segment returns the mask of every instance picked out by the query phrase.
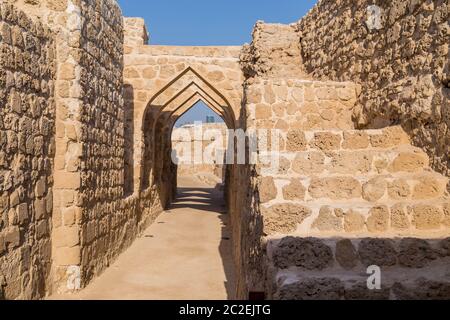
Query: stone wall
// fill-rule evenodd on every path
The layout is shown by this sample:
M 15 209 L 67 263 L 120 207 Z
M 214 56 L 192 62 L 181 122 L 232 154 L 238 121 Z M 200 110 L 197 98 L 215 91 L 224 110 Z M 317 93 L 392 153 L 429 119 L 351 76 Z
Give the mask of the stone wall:
M 79 137 L 82 147 L 80 159 L 80 175 L 81 179 L 79 201 L 82 217 L 80 234 L 82 278 L 87 282 L 95 275 L 108 266 L 112 259 L 120 253 L 124 242 L 131 241 L 137 225 L 135 212 L 124 208 L 122 201 L 124 193 L 123 177 L 124 171 L 124 102 L 122 94 L 123 80 L 123 21 L 120 9 L 116 1 L 107 0 L 81 1 L 81 17 L 80 58 L 79 56 L 81 103 Z
M 408 132 L 416 145 L 425 149 L 431 158 L 433 168 L 448 175 L 450 166 L 450 156 L 449 57 L 448 41 L 449 35 L 448 15 L 449 11 L 448 1 L 442 0 L 396 0 L 356 1 L 346 0 L 341 1 L 321 0 L 298 24 L 303 63 L 307 72 L 315 78 L 342 81 L 353 81 L 362 85 L 362 90 L 355 116 L 359 127 L 378 128 L 393 124 L 401 124 Z
M 55 148 L 55 102 L 53 98 L 55 71 L 55 47 L 52 35 L 48 28 L 39 23 L 34 23 L 22 12 L 9 5 L 2 3 L 0 7 L 0 297 L 7 299 L 35 299 L 44 295 L 49 288 L 48 282 L 51 266 L 51 218 L 53 202 L 53 175 Z
M 54 142 L 53 201 L 51 236 L 52 275 L 47 285 L 46 290 L 40 292 L 36 297 L 53 292 L 73 291 L 85 286 L 96 275 L 103 271 L 139 234 L 156 216 L 157 212 L 152 211 L 149 201 L 153 195 L 147 191 L 127 197 L 124 192 L 125 151 L 124 132 L 126 115 L 123 94 L 123 20 L 120 9 L 114 0 L 103 1 L 99 0 L 77 2 L 48 0 L 31 2 L 19 0 L 10 2 L 27 13 L 34 20 L 39 20 L 53 31 L 55 46 L 55 89 L 45 93 L 54 98 L 56 118 L 53 135 Z M 50 178 L 48 185 L 53 186 Z
M 245 222 L 243 234 L 252 234 L 243 239 L 242 248 L 243 292 L 264 291 L 269 299 L 366 299 L 370 298 L 405 299 L 407 290 L 411 290 L 410 298 L 424 296 L 421 286 L 439 288 L 429 293 L 435 298 L 447 298 L 449 283 L 443 267 L 448 259 L 447 253 L 442 254 L 449 234 L 449 210 L 450 198 L 446 188 L 450 179 L 430 169 L 428 156 L 421 149 L 411 146 L 409 137 L 399 125 L 382 129 L 356 130 L 352 117 L 361 88 L 352 82 L 315 81 L 296 79 L 270 79 L 252 78 L 247 81 L 245 90 L 247 128 L 277 130 L 277 139 L 260 139 L 257 146 L 259 154 L 269 153 L 271 163 L 260 162 L 247 172 L 251 191 L 245 205 L 242 218 Z M 364 284 L 364 273 L 371 264 L 382 268 L 384 286 L 382 291 L 370 292 Z M 393 252 L 389 264 L 378 260 L 382 252 Z
M 270 24 L 258 21 L 253 30 L 253 39 L 251 44 L 243 47 L 240 58 L 241 66 L 244 73 L 247 78 L 258 77 L 287 78 L 298 77 L 305 74 L 302 63 L 300 45 L 298 42 L 298 34 L 294 25 Z

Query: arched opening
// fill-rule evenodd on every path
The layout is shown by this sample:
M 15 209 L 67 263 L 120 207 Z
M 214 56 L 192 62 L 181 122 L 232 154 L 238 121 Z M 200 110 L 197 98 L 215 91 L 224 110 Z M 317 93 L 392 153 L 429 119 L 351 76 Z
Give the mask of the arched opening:
M 160 207 L 164 221 L 171 224 L 191 226 L 182 229 L 175 242 L 170 245 L 176 248 L 180 240 L 182 246 L 190 245 L 200 251 L 195 259 L 205 259 L 204 267 L 208 268 L 209 262 L 221 269 L 210 275 L 226 290 L 227 297 L 235 296 L 234 286 L 231 219 L 229 195 L 234 191 L 235 164 L 224 161 L 230 158 L 226 150 L 230 148 L 228 141 L 228 130 L 236 130 L 236 118 L 232 108 L 226 97 L 194 70 L 189 67 L 155 95 L 150 101 L 144 114 L 143 123 L 143 140 L 141 182 L 141 192 L 153 192 L 152 207 Z M 200 117 L 193 120 L 202 120 L 202 125 L 186 123 L 193 113 Z M 194 243 L 199 237 L 203 238 L 205 243 Z M 215 123 L 207 123 L 207 116 Z M 224 279 L 216 280 L 222 274 Z M 198 113 L 198 108 L 204 112 Z
M 150 189 L 157 194 L 155 200 L 162 209 L 167 209 L 176 194 L 177 178 L 177 166 L 172 160 L 172 130 L 177 120 L 197 103 L 201 101 L 222 118 L 228 129 L 235 130 L 236 122 L 233 110 L 225 97 L 200 75 L 191 68 L 188 68 L 155 95 L 150 101 L 144 114 L 143 121 L 143 140 L 141 182 L 141 190 L 145 191 Z M 226 189 L 230 189 L 229 179 L 225 179 Z M 231 175 L 229 167 L 226 172 Z

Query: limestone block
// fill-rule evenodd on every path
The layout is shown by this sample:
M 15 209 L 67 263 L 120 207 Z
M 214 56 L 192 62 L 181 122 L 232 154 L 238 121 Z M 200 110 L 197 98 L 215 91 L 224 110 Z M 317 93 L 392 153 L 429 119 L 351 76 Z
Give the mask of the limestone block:
M 338 278 L 306 278 L 294 283 L 282 286 L 276 296 L 277 299 L 284 300 L 340 300 L 344 294 L 344 286 Z
M 306 176 L 321 173 L 325 168 L 325 157 L 322 153 L 318 152 L 312 152 L 305 154 L 298 154 L 292 163 L 292 168 L 295 173 L 301 174 Z
M 299 130 L 289 130 L 287 134 L 287 137 L 286 148 L 288 152 L 291 152 L 306 151 L 307 147 L 307 143 L 305 135 L 303 131 Z
M 401 300 L 448 300 L 450 296 L 450 283 L 444 281 L 442 282 L 422 278 L 417 280 L 412 283 L 407 283 L 407 284 L 398 282 L 394 284 L 392 288 L 392 292 L 394 293 L 396 299 Z
M 407 210 L 404 205 L 398 204 L 391 208 L 391 227 L 398 230 L 406 230 L 410 228 L 411 224 L 409 220 Z
M 442 210 L 438 207 L 430 205 L 417 205 L 412 208 L 413 212 L 413 223 L 416 228 L 420 230 L 430 230 L 440 228 L 443 218 L 443 214 Z
M 326 151 L 331 150 L 337 150 L 341 148 L 341 143 L 342 139 L 340 135 L 327 132 L 323 132 L 321 133 L 316 133 L 314 139 L 311 143 L 311 147 Z
M 80 247 L 76 246 L 78 247 L 68 248 L 58 248 L 55 250 L 54 257 L 54 263 L 58 265 L 59 266 L 66 266 L 79 265 L 81 261 L 81 256 Z
M 262 210 L 264 222 L 264 231 L 268 234 L 280 233 L 287 234 L 292 232 L 296 230 L 299 224 L 303 223 L 304 220 L 312 214 L 312 211 L 308 208 L 304 206 L 291 204 L 289 203 L 287 204 L 281 204 L 275 205 L 269 208 L 263 208 Z
M 424 168 L 428 166 L 429 164 L 427 156 L 420 152 L 403 152 L 395 159 L 391 165 L 391 172 L 421 172 Z
M 37 220 L 41 220 L 47 217 L 47 206 L 46 199 L 37 199 L 34 201 L 35 219 Z
M 261 203 L 265 203 L 275 199 L 277 196 L 277 189 L 275 185 L 274 180 L 272 177 L 263 177 L 259 185 L 259 194 Z
M 56 188 L 65 189 L 71 189 L 75 190 L 81 187 L 81 177 L 79 172 L 71 173 L 61 172 L 57 172 L 54 177 L 55 181 L 55 186 Z
M 290 183 L 284 187 L 283 188 L 283 196 L 285 200 L 300 201 L 304 201 L 306 192 L 306 190 L 302 183 L 300 179 L 292 179 Z
M 360 243 L 358 248 L 358 252 L 361 259 L 362 263 L 366 266 L 376 265 L 380 267 L 387 266 L 393 266 L 397 264 L 397 252 L 394 246 L 393 241 L 389 240 L 381 239 L 363 239 Z
M 329 171 L 333 173 L 344 174 L 364 174 L 370 172 L 372 164 L 373 157 L 370 153 L 364 152 L 355 152 L 339 151 L 341 152 L 331 153 L 331 152 L 327 155 L 331 157 L 331 163 L 329 167 Z
M 306 238 L 308 239 L 289 237 L 284 237 L 273 251 L 273 257 L 274 265 L 279 268 L 284 269 L 295 266 L 308 270 L 323 270 L 333 265 L 334 258 L 331 248 L 326 245 L 318 239 Z
M 11 249 L 19 247 L 21 243 L 21 233 L 19 227 L 15 226 L 13 227 L 7 228 L 4 234 L 4 242 L 6 246 L 6 247 Z
M 445 190 L 445 186 L 442 182 L 435 178 L 429 177 L 422 177 L 418 182 L 414 188 L 413 195 L 413 199 L 428 199 L 437 198 L 443 195 Z
M 366 300 L 374 300 L 378 301 L 383 300 L 389 300 L 391 291 L 389 287 L 382 286 L 381 290 L 369 290 L 367 287 L 367 282 L 363 282 L 352 285 L 350 288 L 347 288 L 346 287 L 344 297 L 347 300 L 359 300 L 357 301 Z
M 387 186 L 387 181 L 382 177 L 379 177 L 372 179 L 365 184 L 363 186 L 363 198 L 368 201 L 371 202 L 376 202 L 382 198 L 383 198 L 386 192 Z
M 422 268 L 428 265 L 428 263 L 432 261 L 437 259 L 437 253 L 432 249 L 430 244 L 426 241 L 421 239 L 405 238 L 400 243 L 400 251 L 398 256 L 400 265 L 410 268 Z
M 356 249 L 351 241 L 347 239 L 341 240 L 336 243 L 336 249 L 335 256 L 336 254 L 336 259 L 340 266 L 346 269 L 350 270 L 356 267 L 359 261 L 358 253 Z
M 369 213 L 370 215 L 367 220 L 367 228 L 369 232 L 377 233 L 380 232 L 385 232 L 387 231 L 389 227 L 390 217 L 390 213 L 388 207 L 384 206 L 379 206 L 371 209 Z
M 395 180 L 394 180 L 388 184 L 388 193 L 390 197 L 394 200 L 401 200 L 408 199 L 411 194 L 411 188 L 406 179 L 397 179 Z
M 381 134 L 372 135 L 370 138 L 372 147 L 377 148 L 390 148 L 404 144 L 409 144 L 410 140 L 408 136 L 405 132 L 401 127 L 395 126 L 396 127 L 391 127 L 384 129 Z
M 344 228 L 343 224 L 343 220 L 340 218 L 336 217 L 330 207 L 325 206 L 320 209 L 320 210 L 318 218 L 313 223 L 312 227 L 319 230 L 320 231 L 328 232 L 333 231 L 342 231 Z
M 346 149 L 350 149 L 354 150 L 359 149 L 364 149 L 368 148 L 370 144 L 369 139 L 369 135 L 363 131 L 359 132 L 351 132 L 345 131 L 343 136 L 344 140 L 343 141 L 342 148 Z
M 270 105 L 264 104 L 257 104 L 256 107 L 256 118 L 257 120 L 261 120 L 270 119 L 272 116 L 272 111 Z
M 362 189 L 361 185 L 359 181 L 351 177 L 335 177 L 331 178 L 313 178 L 309 187 L 309 194 L 314 198 L 318 199 L 323 198 L 327 198 L 335 200 L 349 199 L 360 198 L 362 193 Z

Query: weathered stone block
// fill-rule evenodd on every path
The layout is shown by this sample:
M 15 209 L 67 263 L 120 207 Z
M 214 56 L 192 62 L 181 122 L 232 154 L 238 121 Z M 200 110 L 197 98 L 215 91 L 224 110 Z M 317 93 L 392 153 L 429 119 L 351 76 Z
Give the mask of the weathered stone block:
M 309 190 L 310 195 L 314 198 L 318 199 L 323 198 L 327 198 L 335 200 L 348 199 L 360 198 L 362 193 L 362 189 L 361 185 L 359 181 L 351 177 L 337 177 L 335 178 L 313 178 L 310 185 Z
M 390 197 L 394 200 L 400 200 L 409 198 L 411 194 L 411 188 L 407 181 L 404 179 L 398 179 L 388 184 L 388 193 Z
M 344 296 L 346 300 L 390 300 L 390 288 L 382 287 L 381 290 L 372 290 L 368 289 L 366 281 L 361 283 L 358 283 L 350 287 L 345 289 L 345 293 Z
M 303 201 L 305 198 L 306 190 L 302 183 L 300 179 L 293 179 L 290 184 L 284 187 L 283 190 L 283 196 L 285 200 L 299 201 Z
M 376 135 L 372 135 L 370 138 L 372 146 L 376 148 L 390 148 L 404 144 L 409 144 L 410 141 L 408 136 L 402 128 L 397 126 L 398 127 L 390 127 L 383 130 L 382 134 Z
M 61 172 L 57 172 L 55 175 L 54 180 L 55 186 L 56 188 L 65 189 L 71 189 L 75 190 L 81 187 L 81 176 L 79 172 L 71 173 Z
M 272 117 L 272 111 L 270 105 L 264 104 L 257 104 L 255 108 L 256 119 L 258 120 L 262 120 L 269 119 Z
M 308 270 L 322 270 L 333 265 L 333 254 L 331 248 L 326 245 L 320 240 L 311 238 L 303 239 L 304 238 L 284 237 L 273 251 L 273 258 L 275 266 L 279 268 L 284 269 L 291 267 L 299 267 Z
M 364 132 L 350 132 L 346 131 L 345 133 L 344 131 L 344 140 L 342 146 L 342 148 L 346 149 L 350 149 L 354 150 L 359 149 L 365 149 L 369 147 L 370 143 L 368 134 Z
M 437 253 L 435 252 L 427 241 L 420 239 L 406 238 L 408 239 L 403 239 L 400 243 L 400 251 L 398 257 L 400 265 L 410 268 L 422 268 L 428 265 L 428 263 L 436 259 L 437 259 Z
M 298 154 L 292 163 L 292 168 L 295 173 L 301 174 L 307 176 L 313 174 L 319 174 L 325 170 L 325 158 L 323 154 L 319 152 L 312 152 L 307 154 Z
M 403 152 L 394 160 L 391 166 L 391 172 L 419 172 L 423 171 L 423 169 L 427 167 L 429 163 L 427 157 L 423 153 Z
M 265 203 L 275 199 L 277 196 L 277 189 L 275 185 L 274 180 L 272 177 L 262 177 L 259 186 L 259 194 L 261 203 Z
M 425 177 L 426 178 L 421 178 L 417 184 L 414 188 L 413 197 L 415 199 L 430 199 L 439 197 L 443 195 L 445 188 L 444 184 L 435 178 Z
M 62 227 L 56 228 L 53 232 L 53 238 L 52 236 L 53 243 L 57 248 L 68 247 L 74 247 L 80 244 L 80 231 L 78 227 L 74 226 L 75 227 Z
M 264 222 L 264 232 L 270 234 L 277 233 L 283 233 L 285 234 L 290 233 L 296 230 L 299 224 L 303 223 L 304 220 L 312 214 L 312 211 L 308 208 L 304 206 L 291 204 L 290 203 L 284 204 L 275 205 L 269 208 L 263 208 L 262 210 Z
M 365 184 L 364 183 L 363 190 L 363 198 L 368 201 L 371 202 L 376 202 L 381 199 L 385 195 L 387 187 L 387 181 L 382 177 L 379 177 L 372 179 Z
M 351 241 L 347 239 L 343 240 L 341 240 L 336 243 L 336 249 L 335 256 L 336 254 L 336 259 L 340 266 L 344 268 L 349 270 L 352 269 L 357 266 L 357 265 L 359 261 L 358 254 L 356 249 Z
M 417 229 L 422 230 L 428 230 L 440 228 L 443 218 L 443 214 L 442 210 L 438 207 L 433 206 L 429 205 L 418 205 L 413 207 L 413 223 Z
M 21 235 L 19 227 L 15 226 L 16 227 L 11 227 L 7 229 L 4 235 L 4 241 L 7 247 L 12 248 L 16 248 L 20 246 L 21 242 Z
M 324 232 L 337 231 L 342 231 L 344 228 L 343 223 L 343 219 L 336 217 L 330 207 L 323 206 L 320 210 L 318 218 L 315 220 L 312 226 L 314 228 Z
M 339 150 L 341 147 L 341 143 L 342 139 L 340 135 L 331 133 L 329 132 L 324 132 L 320 133 L 316 133 L 314 139 L 311 143 L 311 147 L 326 151 L 333 150 Z
M 59 266 L 66 266 L 79 265 L 81 261 L 81 254 L 80 247 L 76 246 L 78 247 L 68 248 L 58 248 L 55 250 L 54 259 L 54 263 L 58 265 Z
M 353 210 L 351 210 L 345 214 L 344 219 L 344 227 L 346 232 L 360 232 L 364 230 L 365 224 L 365 220 L 364 216 L 357 212 Z
M 47 217 L 47 206 L 46 199 L 38 199 L 34 201 L 34 205 L 35 217 L 36 220 L 40 220 Z
M 28 204 L 26 203 L 22 203 L 16 208 L 16 212 L 18 219 L 19 224 L 22 225 L 26 224 L 30 220 L 28 208 Z
M 288 152 L 294 152 L 305 151 L 307 148 L 307 141 L 304 132 L 301 130 L 289 130 L 287 134 L 287 139 L 286 148 Z
M 395 283 L 392 290 L 397 300 L 450 300 L 450 283 L 445 281 L 441 282 L 422 278 L 412 283 L 407 284 L 401 283 Z
M 389 208 L 385 206 L 379 206 L 370 210 L 369 215 L 370 213 L 370 215 L 367 220 L 367 228 L 369 232 L 377 233 L 378 232 L 384 232 L 388 230 L 389 226 L 390 217 Z
M 393 241 L 389 240 L 381 239 L 363 239 L 359 245 L 358 252 L 362 263 L 366 266 L 376 265 L 380 267 L 385 266 L 392 266 L 397 264 L 397 253 L 394 246 Z
M 354 152 L 340 151 L 342 152 L 331 153 L 327 156 L 331 156 L 332 160 L 328 170 L 332 173 L 347 174 L 355 175 L 359 173 L 362 174 L 366 174 L 370 172 L 373 159 L 373 157 L 371 154 L 364 152 Z
M 391 208 L 391 227 L 398 230 L 406 230 L 410 228 L 411 224 L 408 217 L 407 210 L 404 205 L 398 204 Z
M 278 299 L 283 300 L 340 300 L 344 293 L 344 286 L 339 279 L 333 278 L 307 278 L 291 284 L 282 286 L 277 296 Z

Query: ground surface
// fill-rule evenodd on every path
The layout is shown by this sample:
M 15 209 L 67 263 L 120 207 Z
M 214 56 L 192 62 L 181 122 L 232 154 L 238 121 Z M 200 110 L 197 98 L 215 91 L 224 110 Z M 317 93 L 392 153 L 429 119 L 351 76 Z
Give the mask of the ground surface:
M 169 210 L 160 215 L 156 222 L 146 230 L 143 237 L 139 238 L 109 269 L 78 294 L 69 296 L 55 296 L 51 299 L 79 299 L 83 300 L 122 299 L 145 299 L 158 300 L 173 299 L 177 300 L 218 299 L 232 298 L 234 290 L 234 282 L 229 226 L 229 218 L 226 214 L 222 193 L 198 179 L 191 177 L 181 177 L 179 181 L 178 199 Z

